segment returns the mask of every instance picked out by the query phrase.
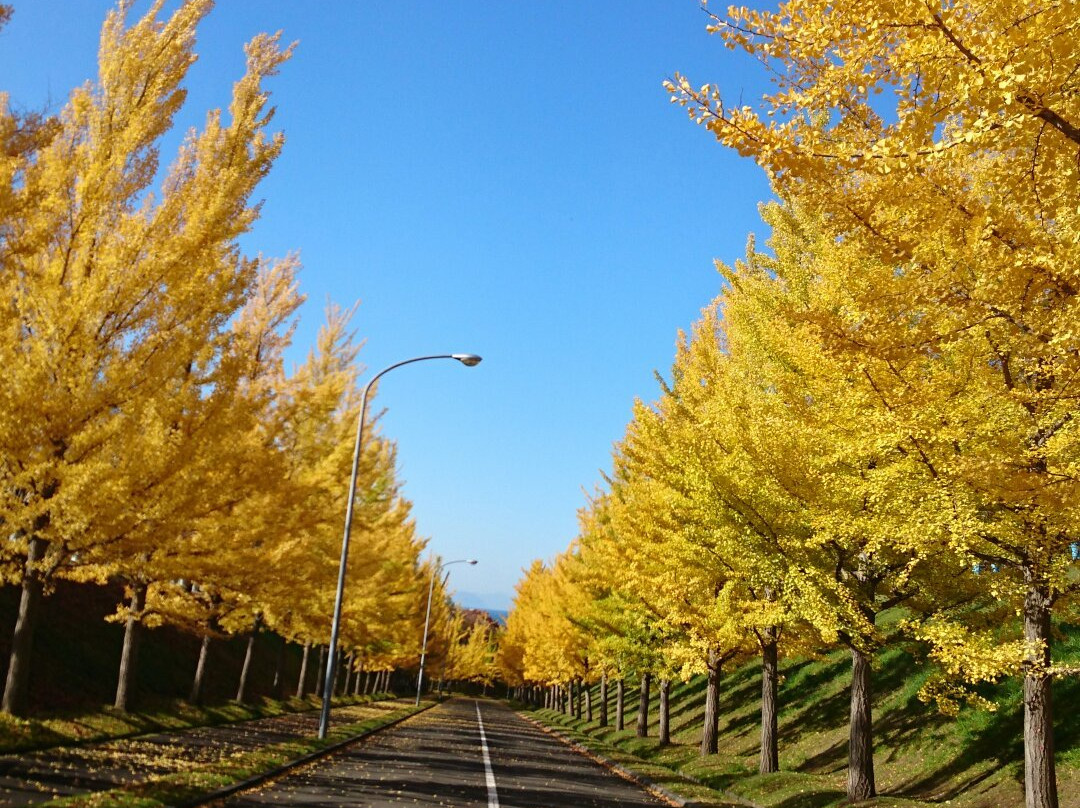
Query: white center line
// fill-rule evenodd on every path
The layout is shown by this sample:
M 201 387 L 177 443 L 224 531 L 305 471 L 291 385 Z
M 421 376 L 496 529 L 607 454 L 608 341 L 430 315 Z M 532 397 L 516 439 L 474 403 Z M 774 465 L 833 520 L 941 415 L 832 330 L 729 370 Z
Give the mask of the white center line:
M 496 788 L 496 784 L 491 763 L 479 705 L 478 701 L 475 702 L 483 759 L 485 770 L 488 793 L 488 808 L 499 808 L 499 803 Z

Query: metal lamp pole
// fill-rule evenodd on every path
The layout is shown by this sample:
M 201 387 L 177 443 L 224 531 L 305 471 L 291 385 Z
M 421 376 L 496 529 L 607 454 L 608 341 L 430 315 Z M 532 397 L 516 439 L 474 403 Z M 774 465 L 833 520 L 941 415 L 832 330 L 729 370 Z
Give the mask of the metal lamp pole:
M 419 706 L 423 679 L 431 611 L 434 582 L 437 570 L 440 571 L 447 566 L 458 563 L 477 564 L 477 559 L 460 559 L 442 564 L 433 565 L 431 572 L 426 612 L 421 655 L 419 668 L 415 706 Z
M 363 389 L 352 463 L 344 530 L 331 632 L 318 731 L 318 738 L 324 739 L 328 729 L 332 691 L 336 670 L 336 655 L 341 616 L 350 532 L 355 500 L 358 467 L 361 451 L 366 412 L 366 404 L 369 392 L 374 383 L 385 374 L 401 366 L 422 361 L 438 359 L 454 359 L 471 368 L 483 361 L 480 356 L 472 354 L 444 354 L 410 358 L 386 367 L 370 379 Z

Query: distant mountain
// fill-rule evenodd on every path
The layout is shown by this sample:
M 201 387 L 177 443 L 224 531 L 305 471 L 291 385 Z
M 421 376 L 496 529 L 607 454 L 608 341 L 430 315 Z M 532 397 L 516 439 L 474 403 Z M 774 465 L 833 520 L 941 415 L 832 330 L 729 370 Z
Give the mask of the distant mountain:
M 476 609 L 492 612 L 500 612 L 503 618 L 502 622 L 505 622 L 505 616 L 511 605 L 511 596 L 501 593 L 482 593 L 467 591 L 457 591 L 452 594 L 454 602 L 463 608 Z

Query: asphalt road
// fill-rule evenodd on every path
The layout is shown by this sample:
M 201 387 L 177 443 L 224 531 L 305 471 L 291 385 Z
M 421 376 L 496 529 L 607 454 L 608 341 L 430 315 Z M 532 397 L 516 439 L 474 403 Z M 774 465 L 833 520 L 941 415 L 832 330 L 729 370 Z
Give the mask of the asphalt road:
M 456 698 L 316 763 L 257 789 L 234 796 L 220 805 L 242 807 L 293 805 L 314 808 L 341 808 L 345 806 L 455 806 L 459 808 L 632 808 L 669 804 L 577 753 L 498 703 Z

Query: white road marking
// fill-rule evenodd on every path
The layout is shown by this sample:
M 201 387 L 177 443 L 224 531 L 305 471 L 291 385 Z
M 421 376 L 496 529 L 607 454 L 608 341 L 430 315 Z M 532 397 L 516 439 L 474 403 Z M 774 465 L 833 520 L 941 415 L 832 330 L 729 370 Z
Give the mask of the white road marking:
M 499 803 L 496 789 L 496 785 L 485 735 L 481 713 L 478 701 L 475 702 L 480 738 L 488 792 L 488 808 L 499 808 Z

